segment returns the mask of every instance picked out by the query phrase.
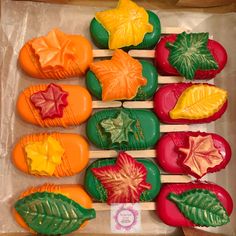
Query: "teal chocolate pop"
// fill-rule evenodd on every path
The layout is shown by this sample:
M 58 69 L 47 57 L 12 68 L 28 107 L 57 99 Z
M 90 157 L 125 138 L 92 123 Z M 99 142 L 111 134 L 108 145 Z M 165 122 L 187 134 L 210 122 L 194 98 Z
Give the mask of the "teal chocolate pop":
M 101 73 L 101 68 L 104 66 L 100 63 L 104 61 L 100 61 L 98 62 L 92 63 L 90 70 L 86 73 L 86 85 L 91 94 L 97 98 L 101 100 L 105 99 L 104 95 L 102 96 L 104 88 L 100 80 L 104 81 L 104 83 L 108 83 L 106 80 L 109 80 L 109 85 L 107 88 L 108 92 L 112 92 L 114 83 L 116 83 L 115 89 L 119 91 L 120 90 L 125 89 L 129 94 L 129 88 L 133 88 L 133 84 L 132 80 L 136 79 L 134 76 L 134 71 L 137 69 L 128 65 L 130 69 L 130 74 L 122 77 L 115 71 L 110 67 L 105 72 L 105 68 L 103 73 Z M 139 87 L 136 96 L 130 100 L 146 100 L 151 98 L 154 94 L 157 89 L 158 85 L 158 76 L 157 71 L 153 64 L 149 62 L 144 60 L 137 60 L 135 61 L 140 62 L 142 69 L 142 73 L 140 73 L 146 81 L 145 85 Z M 117 67 L 122 68 L 122 63 L 126 62 L 121 62 L 122 58 L 120 58 L 119 61 L 121 65 L 117 65 Z M 126 99 L 121 99 L 117 97 L 113 100 L 128 100 Z M 126 56 L 131 58 L 131 60 L 135 60 L 134 59 L 127 54 Z M 104 79 L 104 75 L 106 76 L 107 73 L 107 78 Z M 98 76 L 101 76 L 99 81 Z M 115 73 L 113 77 L 112 73 Z M 126 83 L 123 83 L 125 79 Z M 112 60 L 109 61 L 112 63 Z M 126 71 L 126 68 L 123 69 Z M 117 79 L 114 78 L 117 76 Z M 113 94 L 115 94 L 114 92 L 113 90 Z M 118 73 L 119 72 L 117 68 Z
M 120 152 L 117 159 L 100 159 L 95 161 L 87 168 L 85 176 L 85 187 L 87 191 L 92 197 L 98 201 L 103 202 L 107 202 L 108 204 L 115 203 L 122 203 L 131 202 L 133 203 L 141 201 L 152 201 L 156 197 L 159 192 L 161 186 L 160 179 L 160 173 L 158 168 L 156 164 L 150 160 L 139 158 L 141 159 L 135 159 L 126 153 Z
M 151 111 L 143 109 L 127 109 L 122 108 L 118 109 L 110 109 L 104 110 L 97 112 L 88 120 L 86 130 L 87 136 L 90 141 L 98 147 L 102 149 L 127 150 L 132 150 L 147 149 L 154 146 L 159 138 L 160 134 L 160 125 L 158 120 L 155 114 Z
M 148 16 L 148 22 L 152 27 L 152 31 L 145 34 L 142 42 L 135 46 L 133 45 L 126 46 L 122 47 L 115 47 L 115 48 L 123 48 L 124 50 L 137 49 L 153 49 L 157 43 L 160 37 L 161 33 L 161 28 L 160 21 L 157 15 L 151 11 L 147 10 L 146 12 Z M 91 37 L 94 43 L 98 48 L 105 49 L 115 49 L 111 47 L 111 42 L 109 48 L 109 41 L 111 36 L 108 31 L 98 19 L 97 15 L 96 13 L 96 17 L 93 18 L 90 24 L 90 31 Z M 134 24 L 136 27 L 141 26 L 136 23 L 136 19 L 134 19 L 134 21 L 130 23 L 130 22 L 123 23 L 123 22 L 120 17 L 119 19 L 121 23 L 117 28 L 116 27 L 117 32 L 113 32 L 118 36 L 120 32 L 124 30 L 124 26 L 127 25 L 128 29 L 126 32 L 131 29 L 129 26 Z M 120 33 L 121 38 L 120 36 L 119 41 L 124 41 L 126 37 L 126 35 Z M 135 33 L 135 29 L 134 32 L 130 32 L 134 35 Z M 123 27 L 123 29 L 119 29 L 118 27 Z M 121 13 L 122 15 L 122 10 Z

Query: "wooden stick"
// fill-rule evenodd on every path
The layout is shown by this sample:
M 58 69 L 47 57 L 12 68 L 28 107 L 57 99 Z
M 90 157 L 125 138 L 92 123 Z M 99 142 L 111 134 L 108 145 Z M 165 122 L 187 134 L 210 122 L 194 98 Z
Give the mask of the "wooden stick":
M 161 182 L 164 183 L 187 183 L 191 181 L 191 177 L 184 175 L 161 175 Z M 93 208 L 97 211 L 109 211 L 111 206 L 106 203 L 93 203 Z M 155 210 L 155 202 L 140 202 L 141 208 L 141 209 L 146 211 Z
M 93 57 L 96 58 L 107 57 L 111 57 L 113 55 L 114 51 L 115 50 L 103 49 L 94 49 L 93 52 Z
M 137 108 L 135 109 L 144 108 L 153 108 L 154 106 L 154 102 L 152 101 L 126 101 L 128 102 L 123 102 L 123 107 L 126 108 Z
M 130 56 L 138 58 L 155 58 L 155 50 L 130 50 L 128 53 Z
M 161 30 L 161 34 L 179 34 L 183 32 L 184 30 L 186 33 L 190 33 L 191 31 L 191 29 L 190 28 L 178 27 L 163 27 Z
M 176 132 L 185 131 L 189 131 L 189 125 L 160 125 L 160 131 L 161 133 Z
M 191 181 L 191 177 L 187 175 L 171 175 L 167 174 L 169 175 L 165 174 L 167 175 L 161 175 L 161 183 L 187 183 Z
M 122 106 L 122 102 L 118 101 L 105 102 L 101 101 L 92 101 L 92 107 L 93 109 L 100 108 L 107 108 L 120 107 Z
M 166 84 L 175 83 L 184 82 L 187 80 L 183 77 L 179 76 L 158 76 L 158 84 Z
M 89 158 L 93 159 L 94 158 L 110 158 L 117 157 L 118 153 L 117 151 L 111 150 L 95 150 L 93 151 L 89 151 Z M 156 155 L 156 151 L 153 149 L 149 149 L 151 150 L 138 150 L 124 151 L 128 154 L 135 158 L 137 157 L 150 158 L 154 158 Z
M 111 207 L 106 203 L 93 203 L 93 208 L 97 211 L 110 211 Z M 142 202 L 140 203 L 141 207 L 141 211 L 142 210 L 148 211 L 155 210 L 155 202 Z

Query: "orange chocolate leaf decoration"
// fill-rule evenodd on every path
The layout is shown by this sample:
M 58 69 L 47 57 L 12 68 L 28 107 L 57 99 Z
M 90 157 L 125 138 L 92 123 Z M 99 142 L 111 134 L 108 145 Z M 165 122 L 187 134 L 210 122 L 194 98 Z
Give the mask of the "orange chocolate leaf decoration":
M 201 177 L 205 174 L 207 173 L 208 168 L 212 168 L 220 164 L 223 160 L 223 158 L 216 147 L 214 145 L 213 140 L 211 135 L 208 135 L 204 137 L 199 135 L 200 136 L 194 137 L 190 136 L 189 139 L 189 147 L 187 148 L 179 148 L 179 151 L 185 154 L 186 156 L 182 163 L 185 166 L 190 168 L 193 173 L 199 177 Z
M 90 69 L 94 73 L 101 84 L 102 88 L 102 101 L 121 100 L 126 100 L 134 98 L 136 95 L 140 86 L 146 85 L 147 81 L 142 75 L 142 67 L 141 63 L 137 60 L 133 58 L 125 52 L 119 49 L 115 50 L 115 51 L 111 60 L 105 60 L 97 62 L 91 64 Z
M 147 171 L 144 165 L 138 162 L 133 158 L 129 155 L 123 152 L 118 155 L 115 165 L 110 165 L 97 168 L 92 168 L 92 172 L 98 179 L 102 184 L 107 191 L 108 198 L 107 199 L 108 204 L 115 203 L 126 203 L 130 202 L 132 203 L 139 202 L 140 196 L 142 192 L 148 189 L 151 189 L 151 184 L 146 182 Z
M 31 95 L 30 99 L 34 106 L 39 109 L 42 119 L 50 118 L 52 119 L 56 117 L 62 117 L 63 115 L 63 109 L 68 105 L 67 100 L 68 93 L 65 91 L 63 91 L 61 87 L 54 84 L 49 84 L 46 89 L 47 90 L 37 92 Z
M 73 44 L 68 36 L 59 30 L 57 29 L 53 29 L 55 30 L 50 31 L 47 36 L 40 37 L 36 39 L 34 39 L 32 43 L 32 47 L 39 58 L 40 65 L 43 70 L 51 69 L 49 68 L 51 67 L 60 67 L 65 68 L 71 59 L 72 60 L 76 60 L 76 54 L 73 50 Z

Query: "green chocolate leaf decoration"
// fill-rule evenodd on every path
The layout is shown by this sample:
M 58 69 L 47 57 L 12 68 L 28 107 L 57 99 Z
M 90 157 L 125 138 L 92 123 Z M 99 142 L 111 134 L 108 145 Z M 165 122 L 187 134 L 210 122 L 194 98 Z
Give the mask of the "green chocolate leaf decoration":
M 50 235 L 67 234 L 72 232 L 78 229 L 84 221 L 95 218 L 96 214 L 94 209 L 88 209 L 84 208 L 79 204 L 72 200 L 61 194 L 57 194 L 49 192 L 36 192 L 17 201 L 15 205 L 15 209 L 21 216 L 29 227 L 38 233 L 46 235 Z
M 171 193 L 168 195 L 168 199 L 175 203 L 185 217 L 192 221 L 195 224 L 199 226 L 215 226 L 213 227 L 220 226 L 226 224 L 230 221 L 227 213 L 225 209 L 220 202 L 215 194 L 207 190 L 203 189 L 194 189 L 178 194 Z
M 129 132 L 134 132 L 131 126 L 136 122 L 135 120 L 130 118 L 128 114 L 122 111 L 120 111 L 120 112 L 116 118 L 109 118 L 102 121 L 101 121 L 100 125 L 104 128 L 105 132 L 110 134 L 111 142 L 113 143 L 117 143 L 122 144 L 120 143 L 124 142 L 128 143 L 128 136 Z
M 185 31 L 177 36 L 176 42 L 172 43 L 167 43 L 166 45 L 170 50 L 169 58 L 168 59 L 171 65 L 176 68 L 181 75 L 185 76 L 186 79 L 193 80 L 195 73 L 198 69 L 203 70 L 218 69 L 218 65 L 214 58 L 207 47 L 209 35 L 208 33 L 193 33 L 187 34 Z

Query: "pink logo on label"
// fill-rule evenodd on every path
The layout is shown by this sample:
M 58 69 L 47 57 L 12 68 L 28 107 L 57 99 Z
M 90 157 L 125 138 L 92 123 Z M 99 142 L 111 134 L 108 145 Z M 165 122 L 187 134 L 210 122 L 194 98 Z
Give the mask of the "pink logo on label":
M 126 231 L 130 231 L 137 223 L 137 221 L 139 213 L 135 208 L 134 210 L 134 206 L 129 204 L 128 207 L 123 204 L 122 204 L 117 211 L 113 218 L 114 218 L 116 224 L 115 227 L 118 230 L 122 230 L 122 229 Z

